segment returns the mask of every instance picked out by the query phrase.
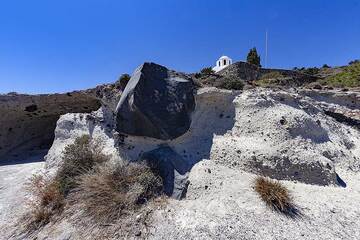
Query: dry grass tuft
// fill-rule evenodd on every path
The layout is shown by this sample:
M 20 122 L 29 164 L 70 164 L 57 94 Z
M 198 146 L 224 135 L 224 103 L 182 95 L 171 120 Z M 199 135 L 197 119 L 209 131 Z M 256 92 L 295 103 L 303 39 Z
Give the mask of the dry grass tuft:
M 163 186 L 161 178 L 156 174 L 149 167 L 144 164 L 138 164 L 132 163 L 126 164 L 111 165 L 109 156 L 102 154 L 102 149 L 98 141 L 91 140 L 90 137 L 85 135 L 79 138 L 72 144 L 66 147 L 64 152 L 63 163 L 58 170 L 54 177 L 40 176 L 34 176 L 29 183 L 28 189 L 34 198 L 30 203 L 30 213 L 24 218 L 26 227 L 25 231 L 29 234 L 32 233 L 48 223 L 56 221 L 63 214 L 69 213 L 76 219 L 81 219 L 83 223 L 83 216 L 88 218 L 90 225 L 94 223 L 99 226 L 118 225 L 106 223 L 120 222 L 119 226 L 126 228 L 130 225 L 143 223 L 145 226 L 152 211 L 152 207 L 157 205 L 158 197 L 162 196 Z M 139 215 L 143 216 L 141 219 L 131 220 Z M 149 202 L 155 205 L 150 204 L 145 206 Z M 66 206 L 66 213 L 63 212 Z
M 28 191 L 30 191 L 33 195 L 33 197 L 29 203 L 29 206 L 31 210 L 26 218 L 27 220 L 26 226 L 27 230 L 31 231 L 35 230 L 48 223 L 49 223 L 52 217 L 53 216 L 59 213 L 63 210 L 65 204 L 65 200 L 63 195 L 59 189 L 59 182 L 51 180 L 48 177 L 40 175 L 34 175 L 30 180 L 27 186 Z
M 60 189 L 63 194 L 66 195 L 74 188 L 76 187 L 76 177 L 90 170 L 97 164 L 105 162 L 109 160 L 109 156 L 102 154 L 102 147 L 98 141 L 92 141 L 88 135 L 84 135 L 77 138 L 73 144 L 67 146 L 64 151 L 63 156 L 63 164 L 59 169 L 57 173 L 55 178 L 60 184 Z
M 41 175 L 35 175 L 30 180 L 27 187 L 28 192 L 32 194 L 33 199 L 29 202 L 30 212 L 25 218 L 28 231 L 33 231 L 50 222 L 53 216 L 58 215 L 63 211 L 68 193 L 77 186 L 76 177 L 89 171 L 97 164 L 102 163 L 108 160 L 108 156 L 102 154 L 102 149 L 100 144 L 96 141 L 92 141 L 87 134 L 76 139 L 74 143 L 66 147 L 63 156 L 63 163 L 53 178 Z
M 80 207 L 84 210 L 84 214 L 97 222 L 107 223 L 118 219 L 123 216 L 130 214 L 139 209 L 143 205 L 149 201 L 161 195 L 162 189 L 162 182 L 160 177 L 154 174 L 149 167 L 139 164 L 131 163 L 127 165 L 121 165 L 116 167 L 112 167 L 108 165 L 98 167 L 92 171 L 82 175 L 78 178 L 79 184 L 72 195 L 71 200 L 73 203 L 82 205 Z
M 274 210 L 284 214 L 290 217 L 295 217 L 300 215 L 300 213 L 293 202 L 291 195 L 287 188 L 278 181 L 263 177 L 257 177 L 255 180 L 255 191 L 259 194 L 261 198 L 266 204 L 268 206 Z

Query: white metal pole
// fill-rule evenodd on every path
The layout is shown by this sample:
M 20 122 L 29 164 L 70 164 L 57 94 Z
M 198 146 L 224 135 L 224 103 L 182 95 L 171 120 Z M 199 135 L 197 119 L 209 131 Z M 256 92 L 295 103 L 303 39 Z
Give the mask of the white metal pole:
M 267 64 L 268 52 L 268 30 L 266 30 L 266 41 L 265 46 L 266 44 L 265 49 L 266 52 L 265 53 L 265 68 L 267 68 Z

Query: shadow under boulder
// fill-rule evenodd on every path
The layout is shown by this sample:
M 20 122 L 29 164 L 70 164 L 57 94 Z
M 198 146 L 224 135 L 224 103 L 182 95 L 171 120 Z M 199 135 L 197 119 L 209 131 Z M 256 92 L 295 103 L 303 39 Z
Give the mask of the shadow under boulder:
M 161 146 L 161 147 L 145 153 L 141 156 L 141 160 L 146 162 L 154 171 L 160 175 L 163 180 L 164 192 L 166 195 L 171 196 L 177 199 L 183 198 L 186 193 L 187 185 L 188 185 L 187 174 L 190 170 L 192 166 L 180 155 L 168 146 Z

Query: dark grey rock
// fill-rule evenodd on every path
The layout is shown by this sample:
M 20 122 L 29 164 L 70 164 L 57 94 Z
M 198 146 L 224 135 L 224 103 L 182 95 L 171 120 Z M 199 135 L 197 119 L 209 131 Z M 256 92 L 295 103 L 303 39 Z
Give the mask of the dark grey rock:
M 175 198 L 180 199 L 184 196 L 188 185 L 187 174 L 190 170 L 192 165 L 182 158 L 182 156 L 177 153 L 171 148 L 168 146 L 163 146 L 153 150 L 145 153 L 141 156 L 141 160 L 147 162 L 149 166 L 159 174 L 163 180 L 164 189 L 164 193 Z
M 189 129 L 191 122 L 190 116 L 195 106 L 193 81 L 187 75 L 175 72 L 154 63 L 145 63 L 137 68 L 124 90 L 116 109 L 116 130 L 121 133 L 139 136 L 145 136 L 165 140 L 177 138 L 183 134 Z

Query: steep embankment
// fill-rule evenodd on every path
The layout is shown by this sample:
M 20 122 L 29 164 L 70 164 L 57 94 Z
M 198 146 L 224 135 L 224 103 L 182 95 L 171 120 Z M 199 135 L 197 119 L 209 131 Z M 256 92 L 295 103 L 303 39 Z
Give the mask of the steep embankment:
M 75 92 L 64 94 L 32 95 L 13 94 L 7 95 L 0 95 L 0 112 L 2 115 L 0 119 L 0 158 L 10 154 L 17 155 L 27 150 L 46 148 L 50 147 L 54 138 L 54 130 L 56 126 L 56 122 L 60 115 L 71 112 L 90 112 L 100 108 L 100 101 L 90 94 L 85 91 L 83 92 Z
M 0 118 L 0 162 L 3 159 L 9 160 L 9 156 L 16 160 L 19 154 L 23 154 L 29 151 L 41 149 L 47 149 L 52 145 L 56 123 L 60 116 L 67 113 L 88 113 L 97 110 L 102 105 L 114 111 L 124 88 L 124 84 L 119 81 L 111 84 L 103 84 L 91 89 L 60 94 L 50 94 L 32 95 L 12 93 L 4 95 L 0 95 L 0 113 L 3 115 Z

